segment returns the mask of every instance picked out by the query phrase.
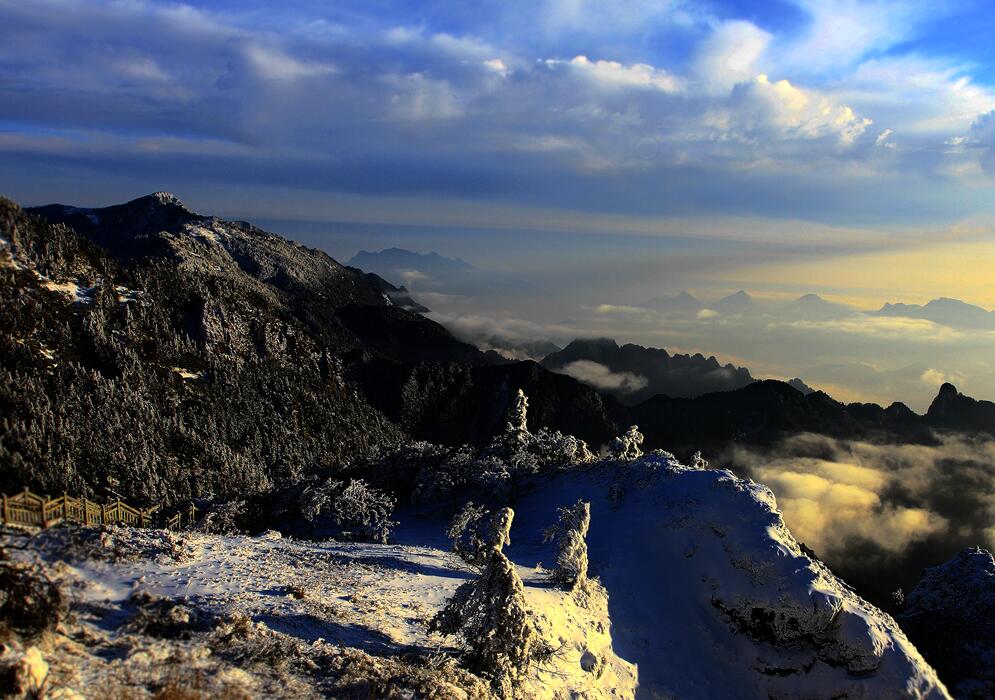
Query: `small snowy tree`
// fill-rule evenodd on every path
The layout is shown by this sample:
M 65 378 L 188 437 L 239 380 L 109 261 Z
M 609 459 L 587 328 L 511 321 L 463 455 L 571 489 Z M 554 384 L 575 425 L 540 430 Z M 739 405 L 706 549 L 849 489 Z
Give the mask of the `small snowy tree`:
M 361 540 L 386 544 L 391 531 L 398 523 L 390 519 L 395 505 L 395 500 L 385 493 L 369 486 L 364 480 L 354 480 L 333 500 L 331 509 L 333 521 L 345 532 L 349 532 L 352 538 Z
M 510 508 L 503 508 L 491 518 L 486 541 L 485 566 L 477 579 L 462 584 L 444 607 L 429 621 L 428 630 L 461 637 L 465 645 L 465 662 L 469 668 L 487 678 L 496 692 L 503 697 L 513 697 L 515 682 L 532 661 L 548 657 L 550 651 L 538 632 L 526 604 L 523 584 L 514 567 L 501 550 L 510 540 L 510 528 L 514 513 Z
M 592 462 L 595 458 L 585 441 L 569 435 L 543 427 L 534 436 L 530 448 L 540 463 L 558 466 L 568 466 Z
M 487 530 L 490 524 L 488 519 L 489 511 L 481 506 L 476 506 L 471 500 L 457 513 L 452 522 L 447 534 L 452 543 L 452 551 L 464 561 L 472 566 L 481 566 L 486 560 L 488 552 Z
M 696 451 L 692 456 L 691 461 L 691 467 L 695 469 L 705 470 L 709 468 L 709 463 L 702 455 L 700 451 Z
M 637 425 L 632 425 L 623 435 L 614 439 L 610 448 L 610 454 L 615 460 L 631 461 L 640 457 L 643 453 L 640 447 L 644 441 L 644 437 L 639 431 Z
M 556 567 L 552 573 L 552 579 L 573 590 L 583 587 L 587 578 L 588 560 L 588 550 L 586 540 L 590 525 L 590 503 L 579 500 L 572 506 L 558 509 L 558 522 L 544 532 L 544 542 L 556 541 L 557 547 Z
M 522 389 L 518 389 L 508 413 L 508 421 L 506 427 L 506 433 L 521 437 L 527 437 L 529 433 L 527 423 L 528 398 Z
M 390 519 L 396 502 L 391 496 L 368 485 L 365 481 L 352 479 L 347 486 L 341 481 L 329 480 L 322 485 L 310 487 L 301 494 L 300 503 L 301 513 L 309 522 L 314 523 L 323 515 L 327 515 L 338 529 L 341 536 L 353 540 L 386 543 L 391 530 L 398 524 Z

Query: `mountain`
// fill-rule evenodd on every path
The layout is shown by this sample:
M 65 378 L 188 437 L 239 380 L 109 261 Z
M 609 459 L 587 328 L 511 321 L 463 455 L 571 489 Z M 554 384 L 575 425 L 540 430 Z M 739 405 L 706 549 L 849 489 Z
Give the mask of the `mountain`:
M 925 319 L 941 325 L 961 328 L 984 329 L 995 329 L 995 312 L 955 299 L 947 298 L 940 298 L 929 301 L 926 305 L 919 305 L 899 303 L 886 303 L 875 314 L 882 316 L 894 316 Z
M 675 313 L 692 315 L 704 308 L 703 303 L 686 291 L 682 291 L 678 295 L 670 297 L 658 297 L 647 302 L 647 306 L 661 312 L 668 313 Z
M 976 547 L 962 551 L 946 563 L 925 570 L 919 583 L 907 596 L 898 620 L 911 639 L 949 685 L 954 697 L 977 700 L 995 697 L 995 560 L 990 552 Z
M 393 304 L 407 311 L 411 311 L 417 313 L 427 313 L 431 310 L 416 301 L 410 295 L 407 289 L 403 286 L 396 287 L 379 276 L 374 273 L 363 273 L 366 280 L 370 284 L 381 291 Z M 350 268 L 357 270 L 359 268 Z
M 792 305 L 794 314 L 798 317 L 803 319 L 818 320 L 843 317 L 853 313 L 853 309 L 845 305 L 828 301 L 815 294 L 806 294 L 795 300 Z
M 926 419 L 934 427 L 966 432 L 977 432 L 995 434 L 995 403 L 976 400 L 959 393 L 955 386 L 949 383 L 944 383 L 926 413 Z
M 0 199 L 0 410 L 6 418 L 0 426 L 0 481 L 55 492 L 98 495 L 111 484 L 133 503 L 174 502 L 195 496 L 248 494 L 296 481 L 404 439 L 404 433 L 366 400 L 346 378 L 344 360 L 484 362 L 484 355 L 423 316 L 400 309 L 385 295 L 383 284 L 326 256 L 253 226 L 194 214 L 171 195 L 159 193 L 117 206 L 92 210 L 53 204 L 28 213 Z
M 606 444 L 621 432 L 617 418 L 625 419 L 624 410 L 609 396 L 605 396 L 570 377 L 549 371 L 532 361 L 492 365 L 457 363 L 396 363 L 380 360 L 351 366 L 350 375 L 371 403 L 413 437 L 448 445 L 470 444 L 485 445 L 504 428 L 508 407 L 518 389 L 524 390 L 530 401 L 529 414 L 535 426 L 543 426 L 581 437 L 595 446 Z
M 932 432 L 918 415 L 892 408 L 885 409 L 873 404 L 841 404 L 821 391 L 806 395 L 782 381 L 763 380 L 734 391 L 708 394 L 693 398 L 676 398 L 660 395 L 631 408 L 628 413 L 629 420 L 639 425 L 646 438 L 646 445 L 682 452 L 693 449 L 714 449 L 734 443 L 767 444 L 784 435 L 801 432 L 811 432 L 849 439 L 877 436 L 891 441 L 933 443 Z M 695 448 L 703 444 L 708 448 Z
M 211 348 L 240 358 L 242 354 L 266 344 L 266 331 L 251 318 L 258 315 L 256 302 L 307 327 L 308 331 L 320 337 L 339 353 L 364 346 L 372 326 L 358 309 L 377 309 L 367 313 L 413 324 L 427 333 L 446 338 L 445 348 L 439 348 L 437 359 L 476 359 L 480 354 L 471 346 L 452 339 L 439 325 L 420 316 L 386 310 L 394 306 L 389 294 L 401 291 L 379 278 L 365 276 L 360 270 L 345 267 L 320 251 L 305 247 L 244 222 L 233 222 L 192 213 L 172 194 L 160 192 L 122 204 L 93 210 L 56 204 L 27 210 L 53 224 L 63 224 L 104 250 L 119 263 L 145 269 L 150 261 L 169 260 L 179 274 L 197 287 L 207 286 L 207 292 L 190 291 L 185 312 Z M 378 342 L 377 351 L 395 359 L 422 359 L 409 355 L 409 347 L 401 343 L 390 345 Z
M 671 355 L 664 350 L 629 344 L 620 347 L 613 339 L 576 339 L 562 350 L 546 355 L 541 364 L 548 369 L 567 374 L 596 387 L 632 406 L 658 394 L 680 397 L 691 397 L 715 391 L 726 391 L 743 387 L 754 381 L 748 370 L 728 364 L 723 366 L 713 357 L 706 358 L 702 355 Z
M 807 395 L 815 392 L 816 391 L 799 378 L 793 378 L 787 382 L 788 385 L 802 393 L 803 395 Z
M 715 305 L 716 309 L 722 313 L 732 315 L 750 313 L 756 309 L 756 304 L 752 297 L 744 290 L 740 290 L 719 300 Z
M 596 465 L 539 481 L 516 505 L 510 551 L 523 562 L 550 561 L 556 553 L 538 545 L 552 509 L 584 501 L 590 503 L 591 519 L 587 539 L 590 572 L 606 587 L 614 653 L 637 666 L 639 686 L 636 698 L 737 698 L 756 700 L 775 698 L 948 698 L 942 683 L 891 617 L 862 599 L 822 563 L 809 557 L 785 526 L 773 495 L 765 486 L 737 478 L 726 470 L 690 470 L 668 457 L 650 454 L 619 469 Z
M 425 254 L 394 247 L 375 252 L 362 250 L 348 261 L 347 265 L 375 273 L 395 284 L 401 283 L 422 291 L 443 291 L 447 293 L 467 294 L 488 282 L 474 266 L 458 258 L 449 258 L 434 252 Z

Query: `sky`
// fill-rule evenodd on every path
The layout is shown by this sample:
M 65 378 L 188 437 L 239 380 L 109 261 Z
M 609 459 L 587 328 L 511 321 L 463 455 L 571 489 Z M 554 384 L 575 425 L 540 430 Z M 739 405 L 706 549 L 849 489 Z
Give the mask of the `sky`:
M 597 2 L 589 0 L 282 2 L 252 0 L 176 3 L 141 0 L 0 0 L 0 192 L 26 205 L 59 202 L 89 206 L 117 203 L 158 190 L 172 191 L 196 211 L 258 222 L 347 260 L 356 250 L 396 246 L 465 258 L 481 269 L 523 280 L 517 292 L 460 300 L 434 291 L 433 308 L 452 318 L 473 313 L 544 330 L 552 325 L 740 359 L 775 376 L 818 366 L 860 366 L 823 383 L 852 398 L 905 399 L 921 405 L 936 387 L 922 381 L 915 397 L 889 395 L 900 388 L 866 381 L 859 372 L 936 371 L 981 387 L 949 351 L 946 368 L 921 359 L 938 341 L 900 341 L 871 321 L 859 326 L 872 341 L 865 354 L 836 352 L 814 359 L 801 356 L 823 341 L 809 333 L 789 361 L 756 334 L 748 341 L 715 330 L 667 333 L 660 319 L 641 317 L 606 325 L 591 309 L 639 306 L 652 298 L 686 289 L 717 297 L 742 287 L 761 297 L 786 298 L 812 292 L 866 311 L 887 301 L 922 302 L 944 295 L 995 309 L 995 15 L 984 1 L 826 0 Z M 970 336 L 980 358 L 990 337 Z

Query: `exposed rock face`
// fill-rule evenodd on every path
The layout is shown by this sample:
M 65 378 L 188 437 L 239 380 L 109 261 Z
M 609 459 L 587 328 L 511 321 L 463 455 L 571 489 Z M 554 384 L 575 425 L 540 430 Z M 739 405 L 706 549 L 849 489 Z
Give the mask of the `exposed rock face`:
M 995 560 L 990 552 L 979 548 L 965 549 L 945 564 L 926 569 L 920 582 L 906 597 L 904 610 L 898 617 L 899 622 L 927 659 L 939 672 L 950 686 L 955 697 L 977 699 L 995 697 Z
M 944 383 L 927 411 L 926 417 L 929 422 L 936 427 L 962 431 L 973 431 L 989 433 L 995 433 L 995 403 L 977 400 L 959 393 L 956 387 L 949 383 Z

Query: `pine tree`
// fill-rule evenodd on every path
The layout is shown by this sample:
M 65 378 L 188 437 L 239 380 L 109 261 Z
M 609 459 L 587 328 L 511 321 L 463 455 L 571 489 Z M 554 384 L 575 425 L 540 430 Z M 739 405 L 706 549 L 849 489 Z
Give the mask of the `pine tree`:
M 510 542 L 510 529 L 514 514 L 510 508 L 503 508 L 492 517 L 486 536 L 486 563 L 479 577 L 461 585 L 444 607 L 429 622 L 428 630 L 461 637 L 465 646 L 464 661 L 469 669 L 486 677 L 499 695 L 508 698 L 514 696 L 514 683 L 531 663 L 549 657 L 549 648 L 539 635 L 525 601 L 524 586 L 513 564 L 503 553 L 502 548 Z
M 552 579 L 573 590 L 583 587 L 587 579 L 588 559 L 588 550 L 586 539 L 590 525 L 590 503 L 579 500 L 572 506 L 558 509 L 558 523 L 547 529 L 544 534 L 544 542 L 556 541 L 557 546 L 556 567 L 552 573 Z

